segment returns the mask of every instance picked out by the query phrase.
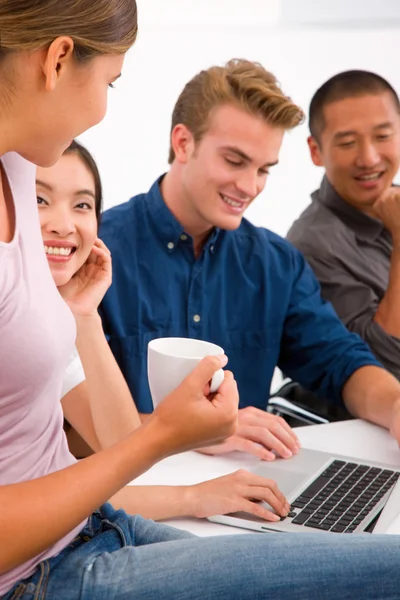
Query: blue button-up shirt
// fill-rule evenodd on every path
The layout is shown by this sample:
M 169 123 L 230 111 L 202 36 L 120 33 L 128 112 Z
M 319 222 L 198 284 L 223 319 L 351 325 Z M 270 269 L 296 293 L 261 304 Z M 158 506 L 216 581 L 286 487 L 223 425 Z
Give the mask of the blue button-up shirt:
M 196 260 L 192 240 L 164 203 L 157 180 L 149 192 L 104 212 L 99 234 L 111 251 L 113 263 L 113 282 L 105 297 L 100 310 L 110 345 L 140 411 L 151 412 L 152 404 L 147 378 L 147 345 L 151 339 L 167 336 L 191 337 L 211 341 L 223 347 L 229 359 L 228 369 L 232 370 L 238 383 L 241 407 L 251 406 L 266 408 L 274 368 L 278 365 L 283 372 L 309 389 L 340 403 L 342 386 L 355 370 L 364 365 L 379 365 L 363 341 L 355 334 L 349 333 L 337 317 L 331 306 L 321 299 L 319 285 L 304 258 L 290 243 L 266 229 L 256 227 L 245 219 L 236 231 L 214 230 L 206 243 L 200 256 Z

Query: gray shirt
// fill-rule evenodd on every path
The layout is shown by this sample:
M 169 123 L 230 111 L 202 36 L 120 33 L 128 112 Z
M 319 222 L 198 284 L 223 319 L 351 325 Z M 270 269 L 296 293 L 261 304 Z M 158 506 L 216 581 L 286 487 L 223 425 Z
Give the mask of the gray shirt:
M 382 327 L 374 321 L 376 310 L 386 291 L 388 285 L 392 245 L 391 235 L 380 222 L 368 216 L 345 202 L 335 191 L 325 176 L 319 189 L 312 194 L 312 203 L 299 217 L 288 232 L 287 239 L 291 242 L 303 253 L 313 269 L 321 285 L 323 297 L 332 303 L 336 311 L 348 329 L 359 334 L 369 345 L 375 355 L 390 372 L 400 379 L 400 339 L 386 333 Z

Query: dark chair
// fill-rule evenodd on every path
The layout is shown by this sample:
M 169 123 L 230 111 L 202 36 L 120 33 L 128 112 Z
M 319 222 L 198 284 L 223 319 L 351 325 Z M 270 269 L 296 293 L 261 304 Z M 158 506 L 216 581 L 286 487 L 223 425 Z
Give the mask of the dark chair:
M 295 382 L 291 380 L 285 380 L 282 385 L 276 392 L 272 394 L 268 402 L 267 411 L 273 414 L 283 417 L 292 427 L 306 425 L 323 424 L 336 421 L 348 420 L 354 418 L 350 414 L 344 407 L 333 405 L 329 401 L 319 398 L 313 393 L 305 389 Z

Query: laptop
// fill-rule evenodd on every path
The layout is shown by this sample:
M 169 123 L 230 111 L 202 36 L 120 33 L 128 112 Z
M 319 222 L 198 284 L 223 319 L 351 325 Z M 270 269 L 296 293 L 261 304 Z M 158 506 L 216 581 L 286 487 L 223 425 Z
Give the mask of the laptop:
M 210 521 L 263 532 L 345 533 L 350 534 L 361 532 L 378 533 L 388 533 L 391 525 L 400 512 L 400 469 L 391 465 L 313 450 L 303 449 L 291 459 L 276 458 L 274 462 L 263 462 L 253 471 L 258 475 L 275 480 L 291 506 L 291 511 L 288 516 L 276 523 L 263 520 L 248 513 L 240 512 L 210 517 Z M 266 508 L 273 510 L 265 503 Z

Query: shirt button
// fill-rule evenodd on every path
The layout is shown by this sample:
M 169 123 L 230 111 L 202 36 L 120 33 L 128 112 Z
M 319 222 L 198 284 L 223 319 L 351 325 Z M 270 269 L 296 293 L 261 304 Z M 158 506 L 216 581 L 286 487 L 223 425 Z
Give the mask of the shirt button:
M 188 238 L 186 234 L 182 234 L 180 237 L 180 238 L 182 241 L 186 241 Z
M 200 315 L 196 314 L 195 316 L 194 314 L 193 320 L 195 323 L 199 323 L 201 319 Z
M 211 245 L 210 248 L 210 252 L 213 253 L 214 253 L 214 245 Z
M 174 244 L 173 242 L 169 242 L 167 245 L 168 249 L 170 250 L 174 249 Z

